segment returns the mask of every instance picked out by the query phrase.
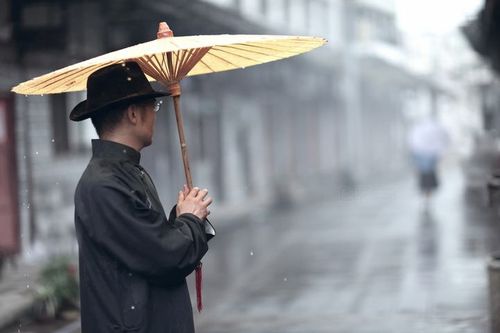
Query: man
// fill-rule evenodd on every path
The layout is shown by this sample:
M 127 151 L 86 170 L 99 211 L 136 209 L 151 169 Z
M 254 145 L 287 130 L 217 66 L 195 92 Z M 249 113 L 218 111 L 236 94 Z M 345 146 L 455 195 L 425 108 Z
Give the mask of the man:
M 429 201 L 432 195 L 439 187 L 438 166 L 439 162 L 447 148 L 449 141 L 448 135 L 443 127 L 438 121 L 436 115 L 432 115 L 419 120 L 415 123 L 410 130 L 408 136 L 408 144 L 413 159 L 413 163 L 417 172 L 419 189 L 424 197 L 424 208 L 428 210 L 430 202 Z
M 167 218 L 151 178 L 139 164 L 142 148 L 151 145 L 155 120 L 155 113 L 160 107 L 154 98 L 168 95 L 153 90 L 137 63 L 129 62 L 102 68 L 89 76 L 87 83 L 87 100 L 80 103 L 71 111 L 70 119 L 77 122 L 90 117 L 100 139 L 92 141 L 93 155 L 78 184 L 75 194 L 75 225 L 79 246 L 81 315 L 82 333 L 135 332 L 139 333 L 194 332 L 192 308 L 185 277 L 193 271 L 208 249 L 207 242 L 215 233 L 206 219 L 212 199 L 208 195 L 208 191 L 195 188 L 189 191 L 186 186 L 179 192 L 177 204 Z

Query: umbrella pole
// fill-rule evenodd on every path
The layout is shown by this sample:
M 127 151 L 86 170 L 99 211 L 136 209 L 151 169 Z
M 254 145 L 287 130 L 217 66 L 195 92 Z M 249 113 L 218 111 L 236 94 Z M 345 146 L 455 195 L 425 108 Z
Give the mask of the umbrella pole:
M 182 158 L 183 162 L 186 181 L 187 186 L 188 186 L 190 190 L 193 186 L 189 162 L 188 155 L 188 150 L 184 132 L 184 127 L 182 115 L 180 109 L 180 97 L 181 93 L 180 84 L 177 82 L 170 83 L 166 82 L 165 84 L 170 92 L 173 99 L 176 118 L 181 149 Z M 165 22 L 160 22 L 158 27 L 157 38 L 159 39 L 164 38 L 173 37 L 173 32 Z M 171 72 L 175 72 L 173 64 L 172 55 L 169 51 L 167 54 L 167 65 L 170 71 Z
M 183 162 L 186 181 L 187 186 L 191 189 L 193 185 L 190 167 L 188 155 L 188 149 L 185 137 L 184 131 L 184 127 L 182 114 L 180 108 L 180 95 L 173 96 L 174 107 L 176 118 L 178 131 L 182 157 Z

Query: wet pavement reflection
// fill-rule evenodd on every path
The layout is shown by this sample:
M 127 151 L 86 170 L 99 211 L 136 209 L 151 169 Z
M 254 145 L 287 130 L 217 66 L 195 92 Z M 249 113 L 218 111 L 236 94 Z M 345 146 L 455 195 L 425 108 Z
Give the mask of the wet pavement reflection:
M 415 189 L 413 179 L 409 178 L 386 185 L 373 187 L 345 197 L 309 204 L 304 207 L 266 214 L 260 213 L 245 221 L 235 221 L 220 229 L 204 261 L 205 275 L 205 311 L 194 316 L 199 333 L 248 332 L 357 332 L 487 332 L 488 318 L 486 262 L 490 253 L 498 249 L 499 233 L 498 220 L 479 198 L 465 197 L 459 170 L 443 172 L 442 188 L 426 211 Z

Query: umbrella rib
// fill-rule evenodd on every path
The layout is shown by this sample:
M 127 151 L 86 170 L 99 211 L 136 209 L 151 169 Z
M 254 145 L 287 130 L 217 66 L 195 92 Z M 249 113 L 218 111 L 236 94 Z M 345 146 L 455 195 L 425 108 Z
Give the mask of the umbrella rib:
M 31 94 L 32 89 L 50 89 L 50 87 L 57 83 L 62 79 L 66 79 L 69 77 L 60 77 L 66 73 L 61 73 L 46 81 L 42 83 L 46 83 L 45 84 L 39 83 L 37 83 L 38 79 L 35 79 L 35 82 L 29 82 L 29 80 L 26 84 L 26 89 L 27 87 L 30 91 Z M 76 71 L 76 74 L 80 74 L 79 73 L 84 70 L 82 69 Z M 70 76 L 71 79 L 75 73 L 74 71 Z
M 211 72 L 215 72 L 204 60 L 203 62 L 203 58 L 198 61 L 208 68 Z
M 168 81 L 169 80 L 168 75 L 168 73 L 162 73 L 161 67 L 157 67 L 159 66 L 152 60 L 153 58 L 153 56 L 146 56 L 142 58 L 139 59 L 146 59 L 149 66 L 153 74 L 153 77 L 157 80 L 163 81 L 166 80 Z M 161 75 L 164 74 L 166 75 Z
M 233 53 L 227 50 L 221 49 L 217 49 L 217 51 L 232 55 L 255 63 L 255 62 L 259 62 L 254 59 L 237 53 Z M 222 59 L 221 57 L 214 55 L 216 54 L 210 53 L 212 56 L 217 57 L 221 59 Z M 240 67 L 242 66 L 238 66 L 236 67 Z
M 236 68 L 240 68 L 243 66 L 239 65 L 238 65 L 224 58 L 213 53 L 210 53 L 210 55 L 230 65 L 235 67 Z M 236 56 L 241 57 L 247 60 L 255 62 L 255 60 L 250 58 L 246 58 L 239 55 Z M 224 52 L 227 53 L 231 54 L 233 53 L 228 52 Z M 217 50 L 222 52 L 224 51 L 221 50 Z
M 58 88 L 63 85 L 68 85 L 63 82 L 68 82 L 69 80 L 67 79 L 74 80 L 74 76 L 88 75 L 86 74 L 91 73 L 99 69 L 108 65 L 112 64 L 114 62 L 110 62 L 102 64 L 97 64 L 92 67 L 76 70 L 78 71 L 74 72 L 68 76 L 64 77 L 60 77 L 65 73 L 61 73 L 56 76 L 52 79 L 45 85 L 40 85 L 38 89 L 49 89 L 49 93 L 52 92 Z M 62 82 L 62 84 L 57 85 L 57 83 L 59 83 Z
M 311 49 L 310 46 L 306 47 L 303 46 L 305 42 L 295 43 L 296 42 L 290 43 L 286 43 L 289 45 L 284 45 L 280 48 L 277 44 L 272 45 L 274 47 L 261 45 L 257 44 L 261 42 L 257 41 L 256 40 L 255 44 L 244 43 L 240 43 L 232 45 L 227 46 L 229 47 L 233 47 L 236 45 L 240 45 L 249 47 L 254 48 L 270 50 L 280 52 L 285 52 L 290 48 L 289 44 L 293 44 L 294 49 L 295 48 L 299 46 L 300 46 L 304 49 L 309 50 Z M 315 46 L 318 43 L 314 43 Z
M 244 48 L 238 47 L 236 46 L 239 45 L 245 46 L 261 50 L 265 50 L 276 53 L 277 52 L 283 53 L 287 53 L 293 55 L 296 53 L 288 51 L 288 48 L 284 49 L 280 49 L 276 48 L 266 47 L 258 45 L 246 44 L 236 44 L 234 45 L 229 45 L 224 47 L 226 48 L 230 48 L 238 50 L 242 50 L 242 51 L 259 53 L 259 54 L 272 56 L 272 54 L 262 52 L 258 52 L 254 50 L 248 50 Z
M 194 50 L 192 49 L 189 50 L 181 52 L 181 56 L 180 59 L 178 58 L 176 69 L 176 74 L 177 72 L 178 76 L 184 67 L 185 62 L 189 61 L 190 57 Z
M 195 50 L 191 55 L 187 62 L 183 68 L 182 73 L 182 77 L 184 77 L 188 74 L 191 69 L 195 67 L 195 66 L 207 53 L 210 49 L 208 46 L 207 48 L 203 48 L 195 49 Z
M 154 70 L 150 64 L 142 59 L 137 59 L 138 63 L 142 65 L 141 67 L 145 74 L 151 77 L 156 80 L 158 79 Z
M 215 48 L 223 52 L 227 52 L 231 53 L 225 49 L 233 49 L 250 53 L 253 53 L 266 56 L 275 56 L 276 52 L 283 52 L 278 50 L 266 49 L 267 50 L 274 51 L 274 54 L 269 53 L 265 53 L 261 51 L 248 50 L 248 49 L 236 47 L 237 46 L 224 46 L 224 48 Z
M 163 53 L 159 55 L 156 54 L 153 56 L 155 60 L 154 65 L 155 63 L 155 68 L 158 73 L 159 77 L 161 77 L 166 80 L 169 80 L 168 75 L 169 74 L 164 71 L 165 65 L 165 57 Z

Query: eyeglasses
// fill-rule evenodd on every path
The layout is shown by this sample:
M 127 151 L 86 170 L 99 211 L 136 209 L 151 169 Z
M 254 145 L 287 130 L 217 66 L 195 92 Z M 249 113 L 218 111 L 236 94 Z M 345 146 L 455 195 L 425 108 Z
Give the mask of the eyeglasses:
M 160 101 L 155 101 L 153 108 L 154 112 L 158 112 L 160 109 L 163 102 L 162 100 L 158 100 Z

